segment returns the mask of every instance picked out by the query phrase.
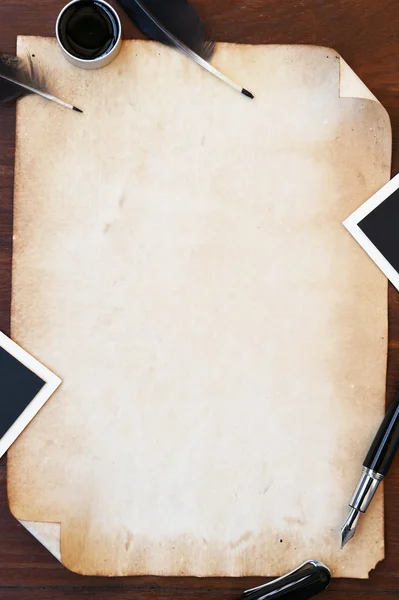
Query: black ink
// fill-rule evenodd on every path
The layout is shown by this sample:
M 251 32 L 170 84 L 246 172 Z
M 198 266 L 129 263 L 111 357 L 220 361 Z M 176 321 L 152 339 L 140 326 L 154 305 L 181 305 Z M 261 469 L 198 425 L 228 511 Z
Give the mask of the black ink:
M 72 5 L 64 13 L 59 23 L 58 32 L 60 40 L 66 51 L 77 58 L 87 60 L 93 60 L 105 55 L 114 47 L 117 41 L 119 32 L 118 24 L 112 12 L 105 6 L 101 3 L 94 0 L 84 0 L 80 2 Z
M 244 88 L 242 90 L 242 94 L 243 94 L 251 99 L 254 99 L 254 95 L 249 91 Z

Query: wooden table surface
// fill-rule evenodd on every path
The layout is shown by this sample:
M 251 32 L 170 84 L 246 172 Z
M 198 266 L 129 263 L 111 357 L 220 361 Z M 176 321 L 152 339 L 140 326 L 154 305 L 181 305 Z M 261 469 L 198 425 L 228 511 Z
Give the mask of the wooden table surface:
M 388 110 L 393 126 L 393 174 L 399 173 L 399 0 L 195 0 L 195 4 L 216 40 L 249 43 L 296 44 L 300 43 L 330 46 L 340 53 Z M 225 600 L 237 598 L 242 590 L 263 581 L 258 579 L 134 578 L 86 578 L 68 572 L 32 537 L 9 514 L 6 497 L 6 462 L 3 457 L 0 461 L 0 600 L 67 600 L 76 598 L 110 600 L 143 600 L 155 598 L 166 600 L 192 599 Z M 399 598 L 399 458 L 386 483 L 386 560 L 379 564 L 368 581 L 348 580 L 335 580 L 324 597 L 332 599 L 372 600 L 384 593 L 386 600 Z M 0 330 L 9 333 L 9 321 L 11 278 L 13 176 L 15 124 L 15 106 L 0 107 Z M 52 36 L 56 17 L 66 0 L 0 0 L 0 52 L 14 53 L 17 34 Z M 389 293 L 389 347 L 387 400 L 390 401 L 399 384 L 399 294 L 390 286 Z M 141 37 L 128 20 L 123 17 L 124 37 Z

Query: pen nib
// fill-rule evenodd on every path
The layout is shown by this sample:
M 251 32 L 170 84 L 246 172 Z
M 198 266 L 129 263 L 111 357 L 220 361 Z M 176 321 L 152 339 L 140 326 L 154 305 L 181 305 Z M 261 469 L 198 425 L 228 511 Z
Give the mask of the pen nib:
M 360 511 L 352 508 L 342 528 L 341 533 L 341 550 L 349 540 L 354 536 L 360 515 Z

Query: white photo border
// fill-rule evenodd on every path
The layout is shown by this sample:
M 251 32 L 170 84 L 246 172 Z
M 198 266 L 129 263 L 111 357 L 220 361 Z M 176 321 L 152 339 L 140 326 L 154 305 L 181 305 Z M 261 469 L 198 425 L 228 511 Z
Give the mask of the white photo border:
M 0 346 L 21 363 L 45 382 L 43 386 L 29 404 L 12 425 L 0 439 L 0 457 L 2 457 L 8 449 L 35 416 L 49 398 L 61 384 L 62 380 L 3 333 L 0 330 Z
M 399 174 L 392 179 L 367 201 L 362 205 L 343 222 L 343 224 L 371 258 L 396 288 L 399 292 L 399 273 L 383 255 L 359 227 L 359 223 L 376 208 L 395 192 L 399 187 Z

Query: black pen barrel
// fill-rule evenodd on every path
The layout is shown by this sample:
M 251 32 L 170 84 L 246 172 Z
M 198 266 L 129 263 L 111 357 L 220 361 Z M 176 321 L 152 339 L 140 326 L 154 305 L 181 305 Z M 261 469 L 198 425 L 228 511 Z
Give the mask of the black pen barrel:
M 378 431 L 371 445 L 363 464 L 367 468 L 383 476 L 387 474 L 399 446 L 399 391 L 390 405 Z

